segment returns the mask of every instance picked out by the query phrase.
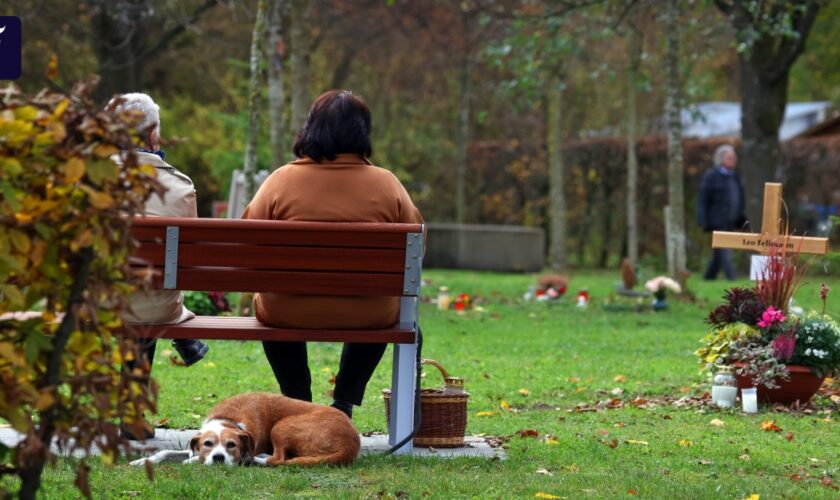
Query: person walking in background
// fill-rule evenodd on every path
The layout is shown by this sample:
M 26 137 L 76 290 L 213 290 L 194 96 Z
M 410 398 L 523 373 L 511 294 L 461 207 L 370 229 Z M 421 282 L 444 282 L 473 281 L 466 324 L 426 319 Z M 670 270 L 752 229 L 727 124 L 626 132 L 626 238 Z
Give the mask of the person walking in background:
M 137 149 L 137 162 L 155 167 L 157 180 L 166 190 L 163 196 L 153 195 L 144 204 L 144 216 L 197 218 L 196 192 L 191 179 L 164 161 L 164 154 L 161 148 L 159 107 L 148 94 L 130 93 L 115 97 L 107 107 L 114 114 L 133 113 L 141 116 L 133 126 L 137 131 L 147 149 Z M 195 314 L 183 305 L 183 292 L 174 290 L 136 291 L 131 297 L 122 318 L 125 325 L 146 325 L 177 324 L 194 318 Z M 187 366 L 194 364 L 205 357 L 209 346 L 197 339 L 176 339 L 171 343 Z M 146 375 L 150 375 L 156 344 L 156 339 L 138 340 L 148 371 Z M 142 440 L 154 437 L 154 428 L 147 422 L 143 422 L 143 435 L 139 435 L 126 425 L 121 429 L 122 435 L 131 440 Z M 121 161 L 117 155 L 115 162 Z
M 720 231 L 730 231 L 741 228 L 747 222 L 745 211 L 744 188 L 736 171 L 737 157 L 734 148 L 730 145 L 721 145 L 714 153 L 714 166 L 702 176 L 697 202 L 697 223 L 705 232 Z M 704 280 L 715 280 L 722 267 L 728 280 L 735 280 L 735 274 L 731 249 L 713 249 L 713 254 L 704 274 Z
M 370 140 L 371 126 L 370 111 L 360 98 L 348 91 L 330 90 L 316 99 L 292 148 L 298 159 L 276 170 L 267 178 L 243 213 L 242 218 L 295 221 L 407 223 L 423 223 L 423 218 L 397 177 L 388 170 L 375 166 L 368 160 L 372 152 Z M 355 297 L 294 295 L 260 292 L 254 296 L 255 316 L 262 323 L 277 327 L 319 329 L 370 329 L 391 327 L 398 321 L 399 297 Z M 385 351 L 387 344 L 345 343 L 340 360 L 332 406 L 351 416 L 353 407 L 361 405 L 366 386 Z M 263 341 L 264 351 L 284 396 L 312 402 L 311 379 L 305 342 Z

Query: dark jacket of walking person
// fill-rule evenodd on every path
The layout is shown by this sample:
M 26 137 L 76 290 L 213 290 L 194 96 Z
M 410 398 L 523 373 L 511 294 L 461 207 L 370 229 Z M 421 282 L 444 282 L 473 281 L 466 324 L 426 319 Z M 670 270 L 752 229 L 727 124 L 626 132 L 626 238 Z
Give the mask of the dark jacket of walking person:
M 706 232 L 717 231 L 730 231 L 741 229 L 746 223 L 744 191 L 743 186 L 736 171 L 737 157 L 734 148 L 729 145 L 723 145 L 716 149 L 714 156 L 714 167 L 703 175 L 697 200 L 697 222 Z M 704 279 L 711 280 L 716 279 L 718 272 L 723 268 L 728 279 L 735 279 L 735 272 L 732 260 L 732 252 L 728 249 L 714 249 L 712 257 L 704 274 Z
M 243 219 L 338 222 L 422 223 L 423 219 L 403 186 L 391 172 L 370 163 L 371 147 L 370 141 L 371 123 L 370 112 L 364 103 L 350 92 L 333 90 L 322 95 L 313 103 L 304 126 L 297 135 L 293 150 L 298 159 L 276 170 L 266 179 L 243 214 Z M 315 329 L 369 329 L 390 327 L 398 321 L 399 297 L 343 297 L 256 293 L 253 308 L 259 321 L 272 326 Z M 361 405 L 366 386 L 386 348 L 386 344 L 361 344 L 345 343 L 335 384 L 333 405 L 350 415 L 353 405 Z M 305 342 L 266 342 L 262 345 L 283 395 L 311 402 L 311 380 Z

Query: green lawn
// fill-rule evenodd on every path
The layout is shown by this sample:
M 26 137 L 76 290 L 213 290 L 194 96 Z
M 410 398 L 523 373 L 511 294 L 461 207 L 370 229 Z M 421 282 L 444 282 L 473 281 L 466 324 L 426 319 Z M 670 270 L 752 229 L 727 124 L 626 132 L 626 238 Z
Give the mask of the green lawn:
M 412 497 L 533 497 L 538 493 L 567 497 L 638 496 L 684 498 L 743 498 L 755 493 L 764 498 L 839 498 L 840 492 L 822 483 L 822 479 L 840 484 L 840 445 L 837 405 L 824 398 L 814 401 L 818 411 L 806 416 L 762 412 L 756 415 L 660 405 L 652 409 L 627 408 L 597 412 L 568 412 L 578 404 L 611 398 L 618 387 L 622 398 L 697 395 L 708 389 L 692 354 L 705 330 L 702 318 L 730 283 L 691 281 L 690 288 L 697 296 L 696 303 L 671 302 L 671 309 L 663 313 L 604 312 L 601 304 L 618 279 L 617 273 L 573 272 L 568 302 L 585 286 L 594 299 L 587 310 L 568 304 L 523 303 L 521 297 L 534 276 L 429 270 L 427 292 L 433 296 L 439 286 L 476 295 L 485 311 L 460 315 L 425 304 L 421 310 L 425 339 L 423 356 L 440 360 L 454 375 L 464 377 L 470 396 L 468 433 L 507 437 L 525 429 L 536 429 L 542 438 L 512 438 L 507 444 L 508 461 L 469 459 L 417 459 L 366 455 L 349 468 L 282 469 L 157 466 L 154 483 L 147 480 L 144 471 L 124 465 L 108 467 L 95 463 L 91 475 L 95 497 L 188 498 L 258 498 L 293 495 L 335 497 L 401 496 L 403 492 Z M 171 364 L 159 349 L 153 372 L 161 384 L 159 416 L 171 427 L 196 427 L 210 407 L 221 398 L 251 390 L 276 390 L 273 378 L 258 343 L 214 342 L 206 360 L 188 369 Z M 380 393 L 390 382 L 390 348 L 369 387 L 366 404 L 355 412 L 354 421 L 361 432 L 385 430 L 384 408 Z M 310 355 L 316 401 L 329 403 L 329 381 L 337 368 L 340 345 L 311 344 Z M 72 486 L 73 464 L 63 459 L 45 473 L 45 498 L 70 498 L 79 495 Z M 805 306 L 817 309 L 820 277 L 811 277 L 796 298 Z M 840 279 L 826 280 L 835 292 L 829 299 L 829 312 L 840 318 Z M 774 418 L 783 432 L 763 432 L 761 422 Z M 437 371 L 428 371 L 424 385 L 439 385 Z M 724 426 L 709 425 L 714 418 L 724 421 Z M 511 410 L 501 410 L 501 401 L 509 403 Z

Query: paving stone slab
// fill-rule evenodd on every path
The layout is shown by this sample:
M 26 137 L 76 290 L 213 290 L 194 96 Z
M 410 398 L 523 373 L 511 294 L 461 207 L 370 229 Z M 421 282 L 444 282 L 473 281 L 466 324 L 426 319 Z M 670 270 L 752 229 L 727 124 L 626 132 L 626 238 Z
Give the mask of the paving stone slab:
M 415 447 L 411 456 L 424 457 L 440 457 L 444 458 L 467 457 L 503 460 L 507 458 L 505 451 L 500 447 L 492 448 L 483 437 L 469 436 L 465 438 L 465 446 L 458 448 L 425 448 Z M 131 442 L 132 448 L 140 455 L 150 455 L 161 450 L 183 450 L 187 448 L 190 440 L 198 431 L 193 429 L 181 430 L 157 428 L 154 438 L 143 442 Z M 377 453 L 383 453 L 389 449 L 388 436 L 384 434 L 376 434 L 367 436 L 361 436 L 362 454 Z M 11 447 L 16 445 L 21 440 L 21 435 L 9 427 L 1 427 L 0 432 L 0 442 Z M 53 452 L 60 452 L 55 447 Z

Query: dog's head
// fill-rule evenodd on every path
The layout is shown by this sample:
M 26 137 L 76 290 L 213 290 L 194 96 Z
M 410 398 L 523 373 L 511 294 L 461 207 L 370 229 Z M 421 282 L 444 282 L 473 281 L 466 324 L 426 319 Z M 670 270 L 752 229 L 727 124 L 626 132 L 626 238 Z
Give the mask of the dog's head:
M 190 449 L 193 454 L 199 456 L 199 463 L 207 465 L 221 464 L 228 465 L 235 465 L 243 463 L 250 463 L 253 459 L 255 452 L 255 444 L 253 436 L 245 428 L 230 421 L 220 420 L 212 420 L 204 423 L 196 436 L 190 440 Z

